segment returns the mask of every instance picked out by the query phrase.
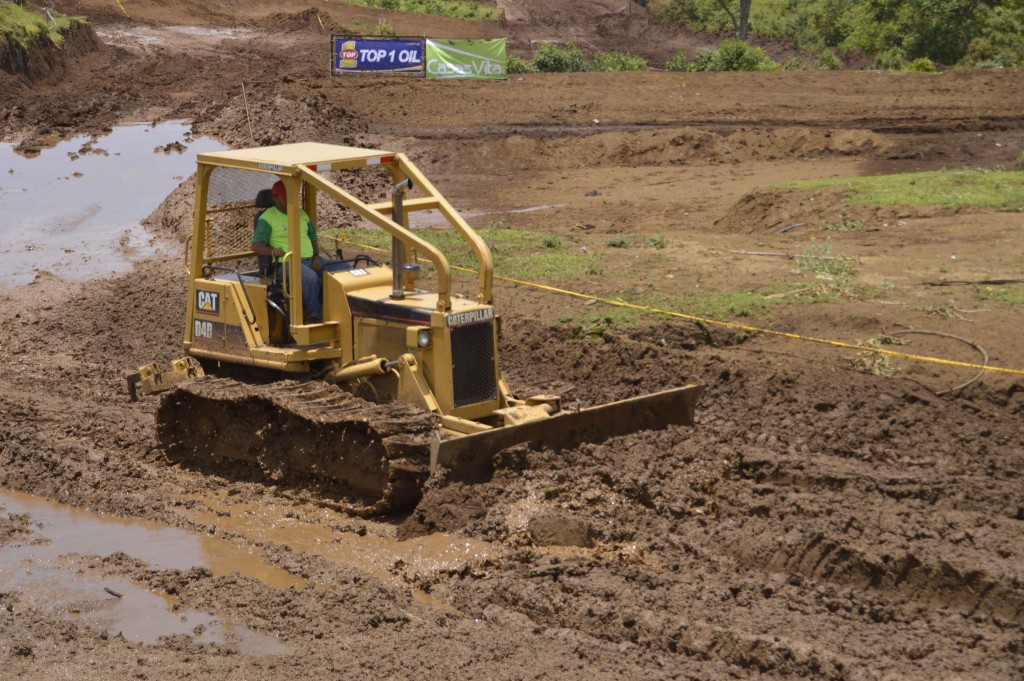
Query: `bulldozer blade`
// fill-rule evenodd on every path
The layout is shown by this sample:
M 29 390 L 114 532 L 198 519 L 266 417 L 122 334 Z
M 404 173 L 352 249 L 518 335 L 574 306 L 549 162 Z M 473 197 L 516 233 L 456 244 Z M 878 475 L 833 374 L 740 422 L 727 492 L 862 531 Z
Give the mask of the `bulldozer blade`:
M 551 417 L 443 440 L 435 438 L 431 445 L 431 473 L 443 467 L 447 480 L 465 482 L 482 482 L 490 479 L 493 472 L 492 460 L 495 454 L 511 446 L 526 442 L 557 449 L 575 446 L 585 442 L 600 442 L 609 438 L 643 430 L 656 430 L 672 425 L 693 425 L 695 407 L 706 385 L 690 378 L 685 386 L 575 411 L 563 411 Z

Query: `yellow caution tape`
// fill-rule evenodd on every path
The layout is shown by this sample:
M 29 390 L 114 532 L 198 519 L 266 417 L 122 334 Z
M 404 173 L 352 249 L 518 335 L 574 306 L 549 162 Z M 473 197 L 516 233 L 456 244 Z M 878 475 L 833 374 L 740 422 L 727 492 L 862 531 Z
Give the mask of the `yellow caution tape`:
M 868 352 L 906 359 L 945 365 L 1024 376 L 1024 370 L 1014 369 L 912 354 L 832 340 L 818 338 L 701 317 L 693 315 L 610 299 L 542 284 L 495 275 L 495 279 L 511 283 L 583 299 L 596 301 L 609 305 L 698 322 L 738 330 L 827 345 L 834 347 Z M 383 252 L 387 251 L 373 246 L 342 240 L 359 247 Z M 477 270 L 451 265 L 452 269 L 473 274 L 478 274 Z

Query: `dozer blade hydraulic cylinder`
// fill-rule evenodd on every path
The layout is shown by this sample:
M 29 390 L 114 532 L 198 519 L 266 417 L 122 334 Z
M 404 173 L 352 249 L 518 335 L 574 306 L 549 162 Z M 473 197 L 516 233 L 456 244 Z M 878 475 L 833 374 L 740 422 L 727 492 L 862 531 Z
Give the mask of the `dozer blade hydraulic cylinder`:
M 513 445 L 527 442 L 556 449 L 577 445 L 584 442 L 596 442 L 637 431 L 662 429 L 670 425 L 693 425 L 696 404 L 705 387 L 702 382 L 692 379 L 682 387 L 575 411 L 562 411 L 552 417 L 443 440 L 435 439 L 431 445 L 431 472 L 445 468 L 445 475 L 449 481 L 480 482 L 489 479 L 493 471 L 492 458 L 498 452 Z

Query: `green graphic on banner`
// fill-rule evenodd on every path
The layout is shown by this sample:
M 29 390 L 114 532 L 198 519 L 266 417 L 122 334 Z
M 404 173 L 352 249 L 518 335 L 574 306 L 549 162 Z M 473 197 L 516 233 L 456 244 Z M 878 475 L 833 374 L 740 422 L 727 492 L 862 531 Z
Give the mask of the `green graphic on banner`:
M 427 39 L 425 52 L 426 64 L 426 77 L 437 79 L 462 79 L 466 78 L 485 79 L 507 79 L 506 67 L 507 63 L 506 44 L 505 39 L 485 40 L 435 40 Z

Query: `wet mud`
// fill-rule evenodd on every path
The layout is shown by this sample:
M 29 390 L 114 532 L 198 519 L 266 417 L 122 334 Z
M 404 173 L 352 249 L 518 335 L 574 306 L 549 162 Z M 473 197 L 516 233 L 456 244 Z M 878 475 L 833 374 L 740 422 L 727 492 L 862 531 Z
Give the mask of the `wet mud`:
M 43 269 L 5 293 L 0 340 L 0 487 L 79 509 L 224 541 L 284 579 L 281 583 L 250 573 L 240 558 L 223 567 L 162 563 L 151 555 L 45 542 L 46 514 L 0 498 L 0 557 L 52 545 L 61 580 L 85 591 L 54 606 L 33 598 L 57 587 L 0 586 L 0 657 L 5 678 L 323 678 L 1007 679 L 1024 677 L 1024 442 L 1024 381 L 1016 374 L 990 372 L 958 394 L 937 395 L 977 373 L 961 367 L 897 360 L 893 377 L 868 373 L 854 351 L 719 326 L 644 316 L 623 325 L 608 308 L 499 280 L 494 293 L 503 321 L 499 347 L 503 372 L 516 393 L 566 392 L 583 407 L 669 388 L 694 375 L 708 384 L 691 427 L 674 426 L 556 451 L 519 444 L 498 454 L 492 479 L 477 485 L 431 483 L 410 512 L 366 519 L 344 512 L 345 496 L 235 464 L 198 466 L 175 455 L 157 435 L 157 398 L 129 402 L 123 377 L 141 364 L 181 357 L 186 281 L 180 256 L 157 254 L 124 273 L 71 282 Z M 493 84 L 333 79 L 326 74 L 323 33 L 308 6 L 285 2 L 271 12 L 248 4 L 130 2 L 128 19 L 112 3 L 60 2 L 64 11 L 87 14 L 108 47 L 84 51 L 51 81 L 31 86 L 10 75 L 4 141 L 36 148 L 52 136 L 97 133 L 120 122 L 187 118 L 200 133 L 232 147 L 309 139 L 407 151 L 476 227 L 498 219 L 602 258 L 562 287 L 658 302 L 684 295 L 695 304 L 726 293 L 776 294 L 770 285 L 814 288 L 788 258 L 743 255 L 739 252 L 799 252 L 825 237 L 857 263 L 859 283 L 897 291 L 886 299 L 845 295 L 747 311 L 737 319 L 763 328 L 854 343 L 897 329 L 939 329 L 980 343 L 995 367 L 1024 368 L 1013 289 L 921 283 L 1021 278 L 1021 218 L 1015 211 L 852 209 L 840 196 L 770 188 L 782 181 L 954 167 L 1012 167 L 1023 143 L 1020 73 L 538 74 Z M 325 26 L 366 26 L 385 16 L 404 32 L 485 38 L 504 27 L 330 6 L 318 10 Z M 104 589 L 156 597 L 155 611 L 190 625 L 149 638 L 85 614 L 110 607 Z M 192 187 L 183 180 L 144 223 L 176 255 L 190 229 Z M 640 26 L 636 17 L 610 23 L 610 3 L 574 3 L 545 15 L 583 35 Z M 549 26 L 527 20 L 533 3 L 515 2 L 506 28 L 519 44 L 545 39 Z M 909 350 L 976 362 L 970 347 L 914 336 Z M 819 225 L 844 211 L 867 226 L 860 232 L 824 234 Z M 608 248 L 611 238 L 637 243 L 664 236 L 666 247 Z M 662 37 L 659 50 L 694 44 L 692 35 Z M 2 576 L 3 581 L 26 575 L 21 561 Z

